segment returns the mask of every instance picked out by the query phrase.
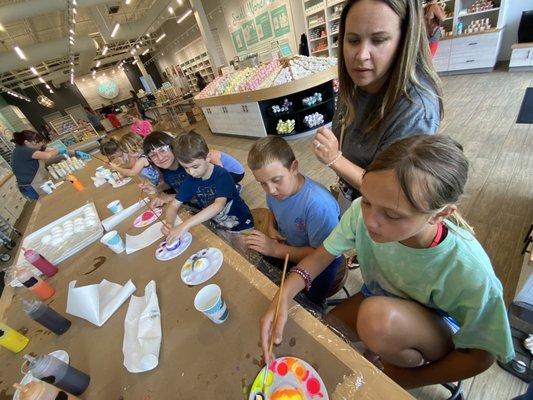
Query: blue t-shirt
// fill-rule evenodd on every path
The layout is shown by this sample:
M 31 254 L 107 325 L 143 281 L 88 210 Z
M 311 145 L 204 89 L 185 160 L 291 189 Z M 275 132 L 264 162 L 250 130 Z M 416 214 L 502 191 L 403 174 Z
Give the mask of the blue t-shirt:
M 266 196 L 267 205 L 274 215 L 276 220 L 279 232 L 285 237 L 288 245 L 296 247 L 310 246 L 315 248 L 319 247 L 332 231 L 339 222 L 340 214 L 339 206 L 336 200 L 326 188 L 308 177 L 304 177 L 304 183 L 298 192 L 291 196 L 282 200 L 278 200 L 270 195 Z
M 177 193 L 179 192 L 182 185 L 185 180 L 189 175 L 186 172 L 184 168 L 180 165 L 177 169 L 173 170 L 165 169 L 161 169 L 161 172 L 164 182 Z
M 243 165 L 237 160 L 233 157 L 224 152 L 220 152 L 220 160 L 222 164 L 222 167 L 231 173 L 238 174 L 236 175 L 244 174 L 245 171 Z
M 253 227 L 253 218 L 248 207 L 239 195 L 231 175 L 222 167 L 215 165 L 212 174 L 208 179 L 204 180 L 187 175 L 176 197 L 179 202 L 184 203 L 189 201 L 194 197 L 202 210 L 212 204 L 218 198 L 226 198 L 227 201 L 225 206 L 221 212 L 212 219 L 219 227 L 233 231 L 239 231 Z
M 149 180 L 152 185 L 157 186 L 159 183 L 159 181 L 161 174 L 159 170 L 151 164 L 150 164 L 146 166 L 141 170 L 140 175 L 148 180 Z M 142 157 L 147 158 L 144 155 L 140 157 Z

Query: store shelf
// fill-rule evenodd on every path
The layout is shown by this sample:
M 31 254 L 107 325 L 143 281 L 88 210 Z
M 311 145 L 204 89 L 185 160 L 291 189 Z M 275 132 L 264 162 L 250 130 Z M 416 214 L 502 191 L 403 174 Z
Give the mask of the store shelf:
M 491 12 L 497 11 L 501 8 L 499 7 L 495 7 L 493 8 L 488 10 L 484 10 L 475 12 L 468 13 L 460 15 L 459 16 L 460 18 L 473 16 L 476 15 L 483 14 Z
M 318 41 L 322 39 L 327 39 L 327 36 L 322 36 L 324 37 L 320 37 L 313 39 L 308 40 L 311 42 L 313 42 Z
M 311 54 L 319 54 L 324 52 L 328 52 L 329 51 L 327 47 L 326 48 L 315 51 L 312 51 Z
M 330 35 L 328 36 L 334 36 L 339 34 L 339 30 L 337 30 L 328 34 Z
M 340 15 L 339 17 L 335 17 L 331 19 L 328 20 L 328 22 L 332 22 L 336 21 L 340 19 Z
M 319 10 L 308 12 L 306 10 L 306 16 L 309 17 L 317 14 L 324 13 L 325 10 L 323 9 L 317 9 Z
M 326 24 L 326 22 L 324 22 L 319 24 L 313 25 L 311 26 L 310 24 L 309 29 L 312 29 L 318 27 L 327 25 Z

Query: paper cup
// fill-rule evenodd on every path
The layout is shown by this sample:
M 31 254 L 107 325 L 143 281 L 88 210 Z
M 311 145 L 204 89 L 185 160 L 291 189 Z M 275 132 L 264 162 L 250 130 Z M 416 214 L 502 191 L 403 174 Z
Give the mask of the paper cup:
M 228 318 L 228 310 L 225 302 L 221 295 L 221 290 L 219 286 L 215 284 L 211 284 L 202 288 L 197 294 L 194 301 L 194 305 L 197 310 L 203 313 L 216 324 L 221 324 Z
M 123 210 L 123 207 L 119 199 L 111 202 L 107 205 L 107 207 L 113 214 L 116 214 Z
M 46 183 L 40 186 L 40 187 L 43 191 L 44 192 L 47 194 L 51 194 L 53 191 L 53 189 Z
M 106 245 L 113 251 L 118 254 L 122 253 L 125 249 L 124 243 L 122 239 L 116 230 L 113 230 L 104 235 L 100 240 L 100 242 Z

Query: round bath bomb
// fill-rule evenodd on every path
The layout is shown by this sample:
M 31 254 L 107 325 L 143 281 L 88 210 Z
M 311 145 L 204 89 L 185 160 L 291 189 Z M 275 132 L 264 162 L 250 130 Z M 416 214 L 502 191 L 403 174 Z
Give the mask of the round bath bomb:
M 85 226 L 86 225 L 82 222 L 81 224 L 76 224 L 74 227 L 74 232 L 77 233 L 78 233 L 84 230 Z
M 57 235 L 55 236 L 59 235 L 62 235 L 62 231 L 63 231 L 61 227 L 55 227 L 53 228 L 52 228 L 51 232 L 52 236 Z
M 67 239 L 74 235 L 74 230 L 72 229 L 65 229 L 63 233 L 62 239 Z
M 86 217 L 85 220 L 85 224 L 88 228 L 89 227 L 96 225 L 96 218 L 92 217 Z
M 63 241 L 62 236 L 53 236 L 51 242 L 49 243 L 53 246 L 59 246 L 62 242 Z
M 52 236 L 50 235 L 44 235 L 41 239 L 41 243 L 44 245 L 46 245 L 50 243 L 52 239 Z

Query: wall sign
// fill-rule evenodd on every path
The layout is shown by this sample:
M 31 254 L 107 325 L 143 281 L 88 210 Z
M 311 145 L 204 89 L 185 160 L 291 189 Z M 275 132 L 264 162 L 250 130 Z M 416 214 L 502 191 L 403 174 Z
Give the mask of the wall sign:
M 233 43 L 236 50 L 239 53 L 247 50 L 247 49 L 242 29 L 238 29 L 231 33 L 233 34 L 232 35 Z
M 111 78 L 105 77 L 99 79 L 98 82 L 97 91 L 100 96 L 106 99 L 113 99 L 117 97 L 119 93 L 119 89 L 117 83 Z
M 268 11 L 261 14 L 255 18 L 256 29 L 258 36 L 258 40 L 264 40 L 272 37 L 272 30 L 270 16 Z
M 258 37 L 254 22 L 255 21 L 251 20 L 244 23 L 243 22 L 242 28 L 245 41 L 247 45 L 247 46 L 251 46 L 257 43 L 258 43 Z
M 283 5 L 271 11 L 272 23 L 274 27 L 274 32 L 276 37 L 280 37 L 290 32 L 289 20 L 286 5 Z

